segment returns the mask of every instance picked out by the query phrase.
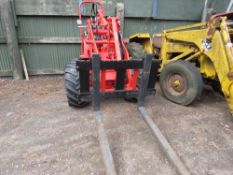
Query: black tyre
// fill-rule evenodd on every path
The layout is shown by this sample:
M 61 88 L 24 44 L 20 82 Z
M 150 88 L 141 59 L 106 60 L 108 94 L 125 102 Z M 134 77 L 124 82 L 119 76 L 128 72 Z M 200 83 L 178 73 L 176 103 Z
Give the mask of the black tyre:
M 140 43 L 133 42 L 128 44 L 127 45 L 127 49 L 129 53 L 133 59 L 143 59 L 141 58 L 145 57 L 146 54 L 143 47 Z
M 127 48 L 129 53 L 133 60 L 134 59 L 141 59 L 145 57 L 146 55 L 146 54 L 143 47 L 140 43 L 133 42 L 128 44 L 127 43 Z M 125 100 L 131 103 L 137 103 L 137 97 L 131 97 L 126 95 L 125 98 Z M 137 86 L 138 86 L 138 88 L 140 87 L 141 71 L 139 74 Z
M 222 88 L 220 83 L 218 79 L 214 79 L 216 80 L 210 80 L 209 83 L 212 87 L 214 91 L 220 93 L 222 95 L 224 95 L 222 91 Z
M 193 64 L 187 61 L 179 60 L 180 61 L 175 61 L 167 64 L 163 69 L 160 76 L 160 84 L 161 90 L 165 97 L 171 101 L 178 104 L 184 105 L 188 105 L 190 104 L 200 97 L 203 89 L 203 80 L 201 75 Z
M 72 59 L 65 67 L 65 83 L 67 95 L 68 102 L 69 106 L 77 107 L 78 108 L 82 108 L 88 105 L 90 102 L 83 101 L 81 98 L 80 93 L 80 78 L 79 73 L 76 68 L 76 61 L 79 59 Z

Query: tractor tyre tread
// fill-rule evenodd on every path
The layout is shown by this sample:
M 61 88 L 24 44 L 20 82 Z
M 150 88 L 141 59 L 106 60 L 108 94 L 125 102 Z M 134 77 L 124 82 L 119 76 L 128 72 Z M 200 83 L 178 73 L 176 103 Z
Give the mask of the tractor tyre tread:
M 65 84 L 67 96 L 67 98 L 69 106 L 80 108 L 86 107 L 90 102 L 82 101 L 80 94 L 80 78 L 79 73 L 77 70 L 76 65 L 76 61 L 79 59 L 72 59 L 65 67 L 65 71 L 64 69 L 65 75 L 64 74 L 65 80 Z

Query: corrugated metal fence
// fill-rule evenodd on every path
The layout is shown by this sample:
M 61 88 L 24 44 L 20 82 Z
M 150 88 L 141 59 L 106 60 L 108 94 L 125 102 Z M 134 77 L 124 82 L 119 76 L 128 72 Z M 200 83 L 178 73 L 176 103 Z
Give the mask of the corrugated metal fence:
M 78 57 L 80 48 L 79 32 L 76 23 L 76 11 L 77 5 L 76 0 L 15 0 L 13 2 L 17 20 L 16 27 L 20 48 L 23 50 L 30 75 L 51 74 L 62 73 L 64 65 L 72 58 Z M 138 32 L 151 32 L 149 33 L 159 32 L 166 28 L 193 23 L 200 21 L 204 2 L 203 0 L 119 0 L 103 0 L 106 9 L 107 15 L 116 15 L 116 3 L 124 3 L 125 8 L 124 31 L 124 36 L 127 37 L 131 34 Z M 11 60 L 7 50 L 5 34 L 3 25 L 0 21 L 0 76 L 12 76 Z M 212 6 L 219 12 L 225 10 L 229 0 L 213 0 Z

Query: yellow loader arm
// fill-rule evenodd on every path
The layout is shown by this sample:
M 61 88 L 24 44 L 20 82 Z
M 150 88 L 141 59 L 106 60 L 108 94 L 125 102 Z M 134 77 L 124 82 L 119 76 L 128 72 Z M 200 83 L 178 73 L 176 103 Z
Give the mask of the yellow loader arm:
M 164 30 L 162 34 L 155 34 L 152 39 L 148 33 L 140 33 L 132 35 L 129 39 L 130 42 L 135 42 L 139 43 L 144 46 L 144 50 L 148 53 L 153 53 L 155 49 L 159 49 L 160 52 L 159 57 L 162 61 L 160 71 L 161 73 L 166 65 L 174 61 L 185 60 L 193 63 L 201 74 L 203 78 L 208 79 L 218 79 L 221 86 L 222 91 L 229 106 L 231 112 L 233 115 L 233 45 L 231 40 L 233 39 L 233 12 L 228 13 L 223 13 L 212 16 L 209 22 L 190 25 Z
M 174 28 L 176 29 L 165 30 L 162 35 L 162 48 L 161 52 L 162 64 L 162 69 L 167 63 L 181 59 L 184 59 L 188 61 L 193 61 L 197 58 L 200 64 L 199 70 L 202 74 L 204 78 L 208 78 L 213 79 L 217 76 L 221 85 L 222 90 L 225 97 L 228 103 L 231 112 L 233 115 L 233 45 L 231 39 L 233 36 L 233 29 L 230 24 L 233 19 L 233 12 L 229 13 L 225 13 L 217 15 L 212 17 L 208 23 L 201 23 L 193 25 L 182 27 Z M 171 53 L 180 53 L 173 57 Z

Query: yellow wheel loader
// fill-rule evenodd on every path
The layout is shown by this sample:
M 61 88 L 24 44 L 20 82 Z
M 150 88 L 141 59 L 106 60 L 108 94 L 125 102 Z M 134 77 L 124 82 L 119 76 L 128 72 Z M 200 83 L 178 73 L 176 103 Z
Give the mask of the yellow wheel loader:
M 208 82 L 214 85 L 214 89 L 218 89 L 223 93 L 228 104 L 231 112 L 233 115 L 233 40 L 233 12 L 223 13 L 212 16 L 208 22 L 201 23 L 165 30 L 160 34 L 155 34 L 152 39 L 149 34 L 145 33 L 136 34 L 130 37 L 129 50 L 132 56 L 136 57 L 140 49 L 142 53 L 154 54 L 157 59 L 161 59 L 160 76 L 160 84 L 162 92 L 166 98 L 176 103 L 183 105 L 188 105 L 190 104 L 200 97 L 204 82 Z

